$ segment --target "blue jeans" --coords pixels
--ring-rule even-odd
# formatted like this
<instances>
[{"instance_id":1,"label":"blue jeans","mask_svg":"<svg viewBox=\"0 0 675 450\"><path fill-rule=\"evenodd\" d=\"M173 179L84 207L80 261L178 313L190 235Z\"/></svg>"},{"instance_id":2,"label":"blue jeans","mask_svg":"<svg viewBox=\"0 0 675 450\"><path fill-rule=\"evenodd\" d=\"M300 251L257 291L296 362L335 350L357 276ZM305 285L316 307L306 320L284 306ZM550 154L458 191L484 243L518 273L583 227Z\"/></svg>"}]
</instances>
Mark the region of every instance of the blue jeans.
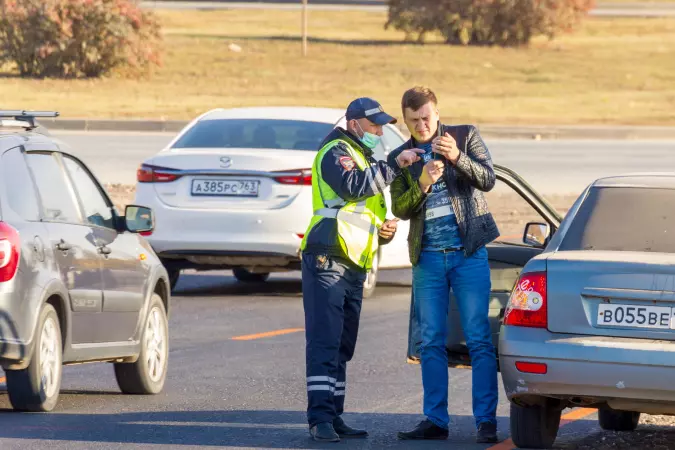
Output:
<instances>
[{"instance_id":1,"label":"blue jeans","mask_svg":"<svg viewBox=\"0 0 675 450\"><path fill-rule=\"evenodd\" d=\"M446 253L435 251L422 251L419 262L413 269L413 286L416 309L420 324L422 342L420 350L424 397L424 413L434 424L447 429L449 424L448 405L448 357L446 349L450 287L456 297L465 338L472 362L472 390L473 410L476 426L483 422L496 423L496 412L498 397L496 356L492 340L488 315L491 285L487 251L484 246L469 257L465 257L462 251Z\"/></svg>"}]
</instances>

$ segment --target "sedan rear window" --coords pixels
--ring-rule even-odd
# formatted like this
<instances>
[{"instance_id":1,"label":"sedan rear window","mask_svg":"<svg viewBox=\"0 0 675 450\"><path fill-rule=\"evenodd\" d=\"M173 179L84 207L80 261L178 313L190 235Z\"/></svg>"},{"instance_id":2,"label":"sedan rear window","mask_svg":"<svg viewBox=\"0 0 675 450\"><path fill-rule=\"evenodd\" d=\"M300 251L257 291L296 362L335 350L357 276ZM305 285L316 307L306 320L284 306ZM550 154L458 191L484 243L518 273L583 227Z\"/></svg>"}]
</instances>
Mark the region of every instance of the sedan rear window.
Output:
<instances>
[{"instance_id":1,"label":"sedan rear window","mask_svg":"<svg viewBox=\"0 0 675 450\"><path fill-rule=\"evenodd\" d=\"M330 133L333 128L331 124L318 122L291 120L247 119L217 119L200 121L190 129L174 144L172 148L243 148L266 149L288 149L317 151L325 137Z\"/></svg>"},{"instance_id":2,"label":"sedan rear window","mask_svg":"<svg viewBox=\"0 0 675 450\"><path fill-rule=\"evenodd\" d=\"M631 251L675 253L675 190L663 189L620 187L607 187L603 188L592 188L572 221L559 250Z\"/></svg>"}]
</instances>

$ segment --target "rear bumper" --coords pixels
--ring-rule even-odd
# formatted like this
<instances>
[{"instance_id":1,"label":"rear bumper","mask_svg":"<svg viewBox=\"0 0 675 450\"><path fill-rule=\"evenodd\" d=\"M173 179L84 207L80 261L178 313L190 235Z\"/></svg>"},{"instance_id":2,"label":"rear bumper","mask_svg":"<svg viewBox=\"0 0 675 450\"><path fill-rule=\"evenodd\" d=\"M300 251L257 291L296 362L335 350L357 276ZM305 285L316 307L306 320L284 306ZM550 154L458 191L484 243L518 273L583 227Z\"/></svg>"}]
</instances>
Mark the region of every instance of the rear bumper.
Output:
<instances>
[{"instance_id":1,"label":"rear bumper","mask_svg":"<svg viewBox=\"0 0 675 450\"><path fill-rule=\"evenodd\" d=\"M505 390L509 400L526 399L530 397L553 397L571 400L576 403L607 403L615 409L636 409L639 403L653 404L651 410L647 405L642 408L642 412L652 411L656 414L675 410L675 384L671 381L675 371L675 342L667 341L558 334L541 329L502 326L500 335L499 348L500 366ZM547 364L547 374L534 374L520 372L515 365L517 361Z\"/></svg>"},{"instance_id":2,"label":"rear bumper","mask_svg":"<svg viewBox=\"0 0 675 450\"><path fill-rule=\"evenodd\" d=\"M299 253L294 256L285 254L256 252L208 251L184 250L180 251L167 251L157 254L167 268L186 269L192 268L199 269L221 268L226 269L240 267L248 268L250 271L257 272L288 270L300 270L301 264Z\"/></svg>"},{"instance_id":3,"label":"rear bumper","mask_svg":"<svg viewBox=\"0 0 675 450\"><path fill-rule=\"evenodd\" d=\"M182 258L189 257L194 264L230 264L234 257L254 259L256 263L261 263L274 266L299 260L299 251L303 235L311 219L311 202L306 205L301 202L301 196L289 206L281 209L260 210L212 209L190 209L170 207L160 202L155 198L138 198L137 203L151 207L154 211L156 227L152 234L146 238L157 254L163 258Z\"/></svg>"}]
</instances>

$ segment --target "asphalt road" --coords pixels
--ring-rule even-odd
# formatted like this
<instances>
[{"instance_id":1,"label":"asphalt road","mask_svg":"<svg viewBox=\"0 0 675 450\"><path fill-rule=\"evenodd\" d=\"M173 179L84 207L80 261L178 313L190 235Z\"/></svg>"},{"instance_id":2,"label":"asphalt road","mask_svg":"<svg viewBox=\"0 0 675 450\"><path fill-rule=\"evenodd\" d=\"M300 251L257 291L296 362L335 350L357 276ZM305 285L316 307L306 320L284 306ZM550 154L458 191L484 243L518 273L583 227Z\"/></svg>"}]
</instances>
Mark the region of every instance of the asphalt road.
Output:
<instances>
[{"instance_id":1,"label":"asphalt road","mask_svg":"<svg viewBox=\"0 0 675 450\"><path fill-rule=\"evenodd\" d=\"M486 139L494 161L518 172L543 194L562 193L579 193L586 185L599 177L631 172L675 170L675 141L590 140L586 141L558 140L518 140ZM75 132L53 131L52 133L71 146L74 152L86 162L104 183L135 184L136 170L143 160L152 156L172 140L173 134Z\"/></svg>"},{"instance_id":2,"label":"asphalt road","mask_svg":"<svg viewBox=\"0 0 675 450\"><path fill-rule=\"evenodd\" d=\"M310 442L305 423L304 336L302 331L251 340L231 340L236 337L278 330L301 329L304 325L298 274L272 277L268 283L258 288L239 285L226 273L184 274L173 298L170 326L170 350L168 379L163 392L156 396L124 396L117 390L111 365L103 363L65 367L63 389L57 410L47 414L22 414L11 412L4 386L0 387L0 409L3 413L0 431L0 449L19 449L208 448L327 448ZM355 449L378 448L427 449L440 443L397 442L396 432L414 426L421 418L421 384L419 366L406 364L405 351L410 288L391 286L379 287L375 297L364 302L359 339L355 356L349 368L345 419L370 431L370 439L340 443L330 447ZM474 444L474 427L471 415L470 370L451 369L451 434L448 442L440 445L461 449L483 449L492 447ZM558 443L567 448L605 436L598 429L595 414L562 427ZM498 412L500 438L508 439L508 404L501 390ZM389 273L390 282L400 277L395 273Z\"/></svg>"},{"instance_id":3,"label":"asphalt road","mask_svg":"<svg viewBox=\"0 0 675 450\"><path fill-rule=\"evenodd\" d=\"M299 10L302 6L300 0L219 0L191 1L171 0L167 1L157 0L145 0L140 3L145 7L167 9L201 9L205 10L220 9L268 9ZM610 17L652 17L675 16L675 3L663 3L635 2L633 3L601 3L589 13L592 15ZM314 10L343 10L347 9L367 12L372 11L387 11L385 0L309 0L308 8Z\"/></svg>"}]
</instances>

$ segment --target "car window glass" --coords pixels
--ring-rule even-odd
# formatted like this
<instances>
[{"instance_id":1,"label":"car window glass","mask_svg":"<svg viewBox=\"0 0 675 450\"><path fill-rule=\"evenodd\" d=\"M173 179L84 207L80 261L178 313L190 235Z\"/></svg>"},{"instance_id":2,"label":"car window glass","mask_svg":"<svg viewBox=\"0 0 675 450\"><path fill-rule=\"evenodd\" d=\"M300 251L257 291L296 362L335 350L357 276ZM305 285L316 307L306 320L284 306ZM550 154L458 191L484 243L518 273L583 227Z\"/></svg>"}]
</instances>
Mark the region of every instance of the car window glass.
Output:
<instances>
[{"instance_id":1,"label":"car window glass","mask_svg":"<svg viewBox=\"0 0 675 450\"><path fill-rule=\"evenodd\" d=\"M546 223L543 217L519 194L512 188L500 180L497 180L494 188L489 192L485 193L485 197L488 203L488 207L494 218L500 233L496 242L512 244L525 245L523 241L523 237L526 225L530 222Z\"/></svg>"},{"instance_id":2,"label":"car window glass","mask_svg":"<svg viewBox=\"0 0 675 450\"><path fill-rule=\"evenodd\" d=\"M110 228L114 228L112 209L101 194L98 185L80 163L68 157L64 157L64 164L69 173L72 178L76 190L83 204L85 218L90 224Z\"/></svg>"},{"instance_id":3,"label":"car window glass","mask_svg":"<svg viewBox=\"0 0 675 450\"><path fill-rule=\"evenodd\" d=\"M8 203L10 208L23 219L29 221L36 221L40 219L38 199L34 184L24 158L22 151L18 148L14 148L4 153L1 163L2 167L2 179L5 186L5 191L8 195Z\"/></svg>"},{"instance_id":4,"label":"car window glass","mask_svg":"<svg viewBox=\"0 0 675 450\"><path fill-rule=\"evenodd\" d=\"M259 149L288 149L318 151L323 140L332 131L332 124L326 123L299 120L265 119L215 119L200 121L191 128L174 144L172 148L236 148Z\"/></svg>"},{"instance_id":5,"label":"car window glass","mask_svg":"<svg viewBox=\"0 0 675 450\"><path fill-rule=\"evenodd\" d=\"M596 187L591 189L572 221L560 246L560 250L615 251L654 252L675 253L675 190L669 189L636 188L626 187Z\"/></svg>"},{"instance_id":6,"label":"car window glass","mask_svg":"<svg viewBox=\"0 0 675 450\"><path fill-rule=\"evenodd\" d=\"M30 168L33 173L44 211L44 220L51 221L73 223L79 223L80 221L77 204L68 185L60 166L54 154L30 153L26 159Z\"/></svg>"}]
</instances>

